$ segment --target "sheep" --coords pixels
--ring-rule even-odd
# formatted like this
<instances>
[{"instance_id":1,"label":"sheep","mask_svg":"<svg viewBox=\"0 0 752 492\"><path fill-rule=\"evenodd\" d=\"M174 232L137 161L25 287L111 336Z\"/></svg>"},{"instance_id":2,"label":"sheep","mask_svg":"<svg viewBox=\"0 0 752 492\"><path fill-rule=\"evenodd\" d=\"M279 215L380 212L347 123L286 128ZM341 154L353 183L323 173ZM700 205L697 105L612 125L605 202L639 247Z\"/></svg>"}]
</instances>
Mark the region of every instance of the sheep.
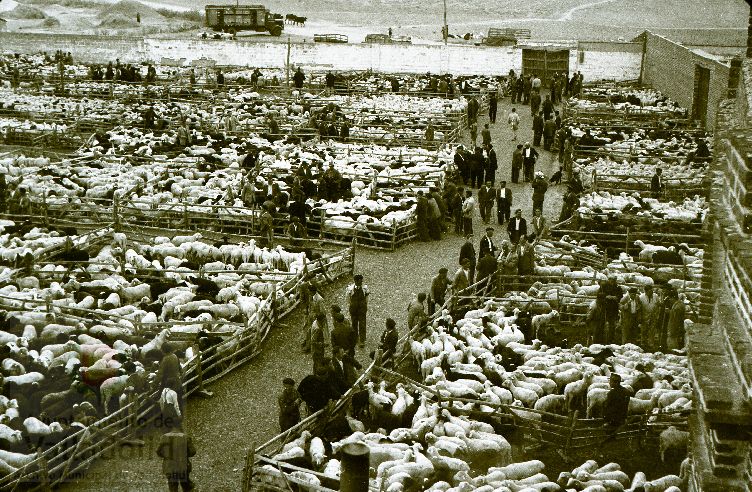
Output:
<instances>
[{"instance_id":1,"label":"sheep","mask_svg":"<svg viewBox=\"0 0 752 492\"><path fill-rule=\"evenodd\" d=\"M0 424L0 443L5 447L17 447L23 443L23 437L21 431L12 429L4 424ZM1 455L0 459L2 459Z\"/></svg>"},{"instance_id":2,"label":"sheep","mask_svg":"<svg viewBox=\"0 0 752 492\"><path fill-rule=\"evenodd\" d=\"M587 418L591 418L602 417L604 403L608 394L609 390L600 388L596 388L587 391L587 412L586 414Z\"/></svg>"},{"instance_id":3,"label":"sheep","mask_svg":"<svg viewBox=\"0 0 752 492\"><path fill-rule=\"evenodd\" d=\"M566 407L569 412L573 412L578 409L585 407L585 399L587 394L587 390L593 379L594 373L588 372L579 380L567 384L564 388Z\"/></svg>"},{"instance_id":4,"label":"sheep","mask_svg":"<svg viewBox=\"0 0 752 492\"><path fill-rule=\"evenodd\" d=\"M666 452L673 452L686 453L689 435L689 432L677 430L673 425L662 431L659 437L659 446L662 462L665 462Z\"/></svg>"},{"instance_id":5,"label":"sheep","mask_svg":"<svg viewBox=\"0 0 752 492\"><path fill-rule=\"evenodd\" d=\"M151 285L144 283L140 283L129 286L121 287L118 292L120 299L126 303L131 303L146 298L151 298Z\"/></svg>"},{"instance_id":6,"label":"sheep","mask_svg":"<svg viewBox=\"0 0 752 492\"><path fill-rule=\"evenodd\" d=\"M647 414L651 412L656 405L658 399L658 395L654 395L650 400L642 400L634 397L630 397L628 408L628 415Z\"/></svg>"},{"instance_id":7,"label":"sheep","mask_svg":"<svg viewBox=\"0 0 752 492\"><path fill-rule=\"evenodd\" d=\"M539 411L557 414L563 414L567 410L566 405L566 395L546 395L535 402L534 409Z\"/></svg>"},{"instance_id":8,"label":"sheep","mask_svg":"<svg viewBox=\"0 0 752 492\"><path fill-rule=\"evenodd\" d=\"M0 460L15 468L20 468L30 464L30 463L36 459L37 455L35 454L26 454L11 452L6 450L0 449Z\"/></svg>"}]
</instances>

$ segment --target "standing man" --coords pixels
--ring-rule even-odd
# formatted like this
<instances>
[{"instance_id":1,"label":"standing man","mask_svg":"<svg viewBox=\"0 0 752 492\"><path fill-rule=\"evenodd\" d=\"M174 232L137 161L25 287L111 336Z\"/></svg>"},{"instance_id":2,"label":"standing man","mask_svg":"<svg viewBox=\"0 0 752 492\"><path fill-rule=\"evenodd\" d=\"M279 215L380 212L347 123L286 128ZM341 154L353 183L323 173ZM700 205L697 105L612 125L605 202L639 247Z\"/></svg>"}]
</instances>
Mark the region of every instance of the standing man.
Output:
<instances>
[{"instance_id":1,"label":"standing man","mask_svg":"<svg viewBox=\"0 0 752 492\"><path fill-rule=\"evenodd\" d=\"M495 90L490 94L489 105L489 119L492 125L496 122L498 103L497 94Z\"/></svg>"},{"instance_id":2,"label":"standing man","mask_svg":"<svg viewBox=\"0 0 752 492\"><path fill-rule=\"evenodd\" d=\"M463 290L467 288L470 284L469 276L470 260L466 258L460 259L460 266L456 272L453 281L452 286L453 294L457 295Z\"/></svg>"},{"instance_id":3,"label":"standing man","mask_svg":"<svg viewBox=\"0 0 752 492\"><path fill-rule=\"evenodd\" d=\"M464 226L463 212L464 188L460 188L450 197L450 206L452 210L454 223L454 232L458 235L462 235Z\"/></svg>"},{"instance_id":4,"label":"standing man","mask_svg":"<svg viewBox=\"0 0 752 492\"><path fill-rule=\"evenodd\" d=\"M536 149L535 149L530 146L530 142L526 142L522 150L522 154L524 171L524 181L529 182L533 180L535 164L539 155Z\"/></svg>"},{"instance_id":5,"label":"standing man","mask_svg":"<svg viewBox=\"0 0 752 492\"><path fill-rule=\"evenodd\" d=\"M496 172L498 168L498 163L497 156L492 144L488 144L486 151L487 152L486 165L486 180L490 182L492 186L495 186Z\"/></svg>"},{"instance_id":6,"label":"standing man","mask_svg":"<svg viewBox=\"0 0 752 492\"><path fill-rule=\"evenodd\" d=\"M358 334L359 344L361 348L365 346L366 334L366 324L367 304L369 292L368 287L363 284L363 275L357 274L353 277L354 283L347 287L346 293L351 319L352 329Z\"/></svg>"},{"instance_id":7,"label":"standing man","mask_svg":"<svg viewBox=\"0 0 752 492\"><path fill-rule=\"evenodd\" d=\"M491 134L490 130L489 125L487 122L484 126L483 130L481 131L482 145L483 147L487 148L487 146L491 144Z\"/></svg>"},{"instance_id":8,"label":"standing man","mask_svg":"<svg viewBox=\"0 0 752 492\"><path fill-rule=\"evenodd\" d=\"M608 344L615 343L615 331L619 318L619 304L623 294L621 289L616 282L616 277L611 273L601 287L601 291L605 297L604 305L606 320L606 334L604 343Z\"/></svg>"},{"instance_id":9,"label":"standing man","mask_svg":"<svg viewBox=\"0 0 752 492\"><path fill-rule=\"evenodd\" d=\"M506 221L510 219L510 213L512 201L512 191L506 187L506 181L500 181L500 188L496 192L496 198L497 216L498 224L501 225Z\"/></svg>"},{"instance_id":10,"label":"standing man","mask_svg":"<svg viewBox=\"0 0 752 492\"><path fill-rule=\"evenodd\" d=\"M293 79L294 85L298 90L302 89L305 78L306 78L302 71L300 67L299 66L293 76Z\"/></svg>"},{"instance_id":11,"label":"standing man","mask_svg":"<svg viewBox=\"0 0 752 492\"><path fill-rule=\"evenodd\" d=\"M681 350L685 348L685 328L684 324L686 315L686 307L681 294L675 298L670 311L668 319L667 334L667 350Z\"/></svg>"},{"instance_id":12,"label":"standing man","mask_svg":"<svg viewBox=\"0 0 752 492\"><path fill-rule=\"evenodd\" d=\"M534 216L532 220L533 233L539 238L547 236L548 231L547 220L542 216L542 212L540 208L534 210Z\"/></svg>"},{"instance_id":13,"label":"standing man","mask_svg":"<svg viewBox=\"0 0 752 492\"><path fill-rule=\"evenodd\" d=\"M644 293L639 296L640 306L640 347L646 351L650 351L654 345L658 307L659 302L658 297L654 292L652 284L644 286Z\"/></svg>"},{"instance_id":14,"label":"standing man","mask_svg":"<svg viewBox=\"0 0 752 492\"><path fill-rule=\"evenodd\" d=\"M278 398L279 416L279 422L281 433L298 424L300 420L300 408L301 399L295 387L295 381L291 378L287 377L283 379L283 391Z\"/></svg>"},{"instance_id":15,"label":"standing man","mask_svg":"<svg viewBox=\"0 0 752 492\"><path fill-rule=\"evenodd\" d=\"M180 488L184 492L192 491L194 487L190 477L191 467L190 458L196 455L196 450L191 438L184 433L181 426L178 427L162 435L157 450L157 455L163 459L162 468L162 472L166 475L168 483L168 490L171 492L177 492Z\"/></svg>"},{"instance_id":16,"label":"standing man","mask_svg":"<svg viewBox=\"0 0 752 492\"><path fill-rule=\"evenodd\" d=\"M640 312L640 302L638 296L638 292L636 288L632 287L620 302L621 343L624 344L637 342L639 337L640 330L639 326Z\"/></svg>"},{"instance_id":17,"label":"standing man","mask_svg":"<svg viewBox=\"0 0 752 492\"><path fill-rule=\"evenodd\" d=\"M184 392L182 382L182 367L178 358L174 351L174 345L168 341L162 344L162 348L163 356L160 362L156 378L156 381L159 386L160 395L164 389L168 388L176 392L178 399L179 407L181 414L184 414Z\"/></svg>"},{"instance_id":18,"label":"standing man","mask_svg":"<svg viewBox=\"0 0 752 492\"><path fill-rule=\"evenodd\" d=\"M479 246L479 258L483 258L489 251L495 258L497 255L497 248L492 239L494 232L494 228L490 227L486 227L486 235L481 238Z\"/></svg>"},{"instance_id":19,"label":"standing man","mask_svg":"<svg viewBox=\"0 0 752 492\"><path fill-rule=\"evenodd\" d=\"M553 114L554 110L554 104L550 97L546 95L546 97L542 104L542 109L544 120L552 119Z\"/></svg>"},{"instance_id":20,"label":"standing man","mask_svg":"<svg viewBox=\"0 0 752 492\"><path fill-rule=\"evenodd\" d=\"M544 150L551 152L554 141L557 128L556 124L553 118L545 119L543 126L543 142Z\"/></svg>"},{"instance_id":21,"label":"standing man","mask_svg":"<svg viewBox=\"0 0 752 492\"><path fill-rule=\"evenodd\" d=\"M535 178L532 184L533 192L532 196L533 206L533 213L536 210L542 210L545 196L548 186L548 182L541 171L535 172Z\"/></svg>"},{"instance_id":22,"label":"standing man","mask_svg":"<svg viewBox=\"0 0 752 492\"><path fill-rule=\"evenodd\" d=\"M520 120L519 114L516 112L516 108L513 107L508 115L508 123L512 131L513 136L511 140L516 141L517 139L517 131L519 126Z\"/></svg>"},{"instance_id":23,"label":"standing man","mask_svg":"<svg viewBox=\"0 0 752 492\"><path fill-rule=\"evenodd\" d=\"M267 247L271 249L273 244L274 230L273 218L271 211L274 207L273 203L269 201L265 201L263 205L263 211L259 219L259 230L261 238L259 242L261 247Z\"/></svg>"},{"instance_id":24,"label":"standing man","mask_svg":"<svg viewBox=\"0 0 752 492\"><path fill-rule=\"evenodd\" d=\"M519 181L520 170L523 168L524 163L523 154L523 144L518 144L513 152L512 156L511 171L511 182L517 184Z\"/></svg>"},{"instance_id":25,"label":"standing man","mask_svg":"<svg viewBox=\"0 0 752 492\"><path fill-rule=\"evenodd\" d=\"M533 146L540 146L541 138L543 133L544 125L544 121L542 116L539 111L533 114L533 120L532 124L533 136Z\"/></svg>"},{"instance_id":26,"label":"standing man","mask_svg":"<svg viewBox=\"0 0 752 492\"><path fill-rule=\"evenodd\" d=\"M448 272L447 268L442 267L436 276L432 279L431 290L429 298L429 314L433 314L437 307L443 306L447 289L451 283L447 276Z\"/></svg>"},{"instance_id":27,"label":"standing man","mask_svg":"<svg viewBox=\"0 0 752 492\"><path fill-rule=\"evenodd\" d=\"M651 180L651 191L652 197L657 199L661 197L664 191L664 184L662 176L662 168L656 168L655 173Z\"/></svg>"},{"instance_id":28,"label":"standing man","mask_svg":"<svg viewBox=\"0 0 752 492\"><path fill-rule=\"evenodd\" d=\"M536 75L538 74L533 74L533 76L531 82L531 87L532 91L537 93L540 94L542 83L541 79Z\"/></svg>"},{"instance_id":29,"label":"standing man","mask_svg":"<svg viewBox=\"0 0 752 492\"><path fill-rule=\"evenodd\" d=\"M420 326L425 322L427 318L425 310L425 301L427 296L425 292L420 292L409 304L407 309L408 313L407 320L408 330L412 330L415 326Z\"/></svg>"},{"instance_id":30,"label":"standing man","mask_svg":"<svg viewBox=\"0 0 752 492\"><path fill-rule=\"evenodd\" d=\"M478 195L478 204L481 217L484 223L489 223L489 218L493 204L494 195L493 190L488 181L479 188Z\"/></svg>"},{"instance_id":31,"label":"standing man","mask_svg":"<svg viewBox=\"0 0 752 492\"><path fill-rule=\"evenodd\" d=\"M396 326L396 322L391 318L387 318L385 324L385 329L380 338L379 349L381 353L381 365L384 367L389 368L393 367L393 359L397 351L397 345L399 338Z\"/></svg>"},{"instance_id":32,"label":"standing man","mask_svg":"<svg viewBox=\"0 0 752 492\"><path fill-rule=\"evenodd\" d=\"M515 211L515 217L510 220L507 228L510 241L514 244L517 244L522 236L527 236L527 227L526 220L522 216L522 212L520 208Z\"/></svg>"},{"instance_id":33,"label":"standing man","mask_svg":"<svg viewBox=\"0 0 752 492\"><path fill-rule=\"evenodd\" d=\"M460 177L462 181L462 184L466 184L469 179L469 169L464 152L464 147L459 144L455 151L454 158L454 164Z\"/></svg>"},{"instance_id":34,"label":"standing man","mask_svg":"<svg viewBox=\"0 0 752 492\"><path fill-rule=\"evenodd\" d=\"M472 234L466 235L466 242L462 246L460 250L459 262L462 266L463 260L467 260L468 274L467 279L470 285L474 282L475 272L477 261L476 251L472 242Z\"/></svg>"},{"instance_id":35,"label":"standing man","mask_svg":"<svg viewBox=\"0 0 752 492\"><path fill-rule=\"evenodd\" d=\"M530 99L531 115L535 115L539 112L541 104L541 94L537 91L533 91L531 94Z\"/></svg>"},{"instance_id":36,"label":"standing man","mask_svg":"<svg viewBox=\"0 0 752 492\"><path fill-rule=\"evenodd\" d=\"M471 190L466 190L466 197L462 205L463 231L465 235L472 235L472 220L475 203Z\"/></svg>"},{"instance_id":37,"label":"standing man","mask_svg":"<svg viewBox=\"0 0 752 492\"><path fill-rule=\"evenodd\" d=\"M605 443L613 439L616 432L625 422L627 418L630 398L630 392L621 385L621 376L615 372L611 374L609 381L610 389L606 396L603 408L603 414L606 430L606 435L605 439L601 441L598 447L602 448Z\"/></svg>"},{"instance_id":38,"label":"standing man","mask_svg":"<svg viewBox=\"0 0 752 492\"><path fill-rule=\"evenodd\" d=\"M534 245L530 241L535 241L535 236L531 234L529 237L525 235L521 235L517 244L518 270L519 280L521 288L520 290L526 290L533 284L529 277L535 274L535 258Z\"/></svg>"}]
</instances>

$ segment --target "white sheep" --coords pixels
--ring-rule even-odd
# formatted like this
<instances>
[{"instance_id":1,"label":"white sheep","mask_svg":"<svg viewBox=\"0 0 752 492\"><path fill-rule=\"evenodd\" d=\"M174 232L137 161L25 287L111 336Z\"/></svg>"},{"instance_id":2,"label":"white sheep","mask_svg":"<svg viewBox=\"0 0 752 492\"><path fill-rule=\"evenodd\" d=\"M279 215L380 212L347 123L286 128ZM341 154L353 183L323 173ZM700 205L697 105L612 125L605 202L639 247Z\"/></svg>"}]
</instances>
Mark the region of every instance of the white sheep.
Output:
<instances>
[{"instance_id":1,"label":"white sheep","mask_svg":"<svg viewBox=\"0 0 752 492\"><path fill-rule=\"evenodd\" d=\"M682 452L686 451L689 437L689 433L685 431L681 431L673 426L671 426L661 432L659 439L659 447L662 461L665 462L665 456L667 451L677 451Z\"/></svg>"}]
</instances>

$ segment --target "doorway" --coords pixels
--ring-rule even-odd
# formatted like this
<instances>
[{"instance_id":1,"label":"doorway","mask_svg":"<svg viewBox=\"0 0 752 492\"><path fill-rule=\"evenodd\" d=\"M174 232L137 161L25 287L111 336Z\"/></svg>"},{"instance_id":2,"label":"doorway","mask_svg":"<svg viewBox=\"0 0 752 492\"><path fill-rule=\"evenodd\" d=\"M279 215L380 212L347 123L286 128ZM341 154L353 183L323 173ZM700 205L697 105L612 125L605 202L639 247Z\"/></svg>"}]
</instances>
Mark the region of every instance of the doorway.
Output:
<instances>
[{"instance_id":1,"label":"doorway","mask_svg":"<svg viewBox=\"0 0 752 492\"><path fill-rule=\"evenodd\" d=\"M522 70L523 74L536 74L541 80L544 87L549 86L552 76L556 73L560 73L569 74L569 63L570 51L566 49L549 50L545 49L522 49Z\"/></svg>"}]
</instances>

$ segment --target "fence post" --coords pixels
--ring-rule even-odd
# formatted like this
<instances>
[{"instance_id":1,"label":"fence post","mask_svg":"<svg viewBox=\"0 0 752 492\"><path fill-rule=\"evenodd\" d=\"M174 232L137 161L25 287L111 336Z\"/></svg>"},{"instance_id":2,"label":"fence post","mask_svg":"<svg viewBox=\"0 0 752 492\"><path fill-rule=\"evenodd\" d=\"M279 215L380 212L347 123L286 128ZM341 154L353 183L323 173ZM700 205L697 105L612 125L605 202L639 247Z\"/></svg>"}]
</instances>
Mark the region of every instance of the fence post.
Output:
<instances>
[{"instance_id":1,"label":"fence post","mask_svg":"<svg viewBox=\"0 0 752 492\"><path fill-rule=\"evenodd\" d=\"M357 243L357 237L354 237L352 242L352 246L350 264L350 272L348 273L354 273L355 269L355 251Z\"/></svg>"},{"instance_id":2,"label":"fence post","mask_svg":"<svg viewBox=\"0 0 752 492\"><path fill-rule=\"evenodd\" d=\"M626 231L625 242L625 252L628 256L629 252L629 239L630 227L627 227Z\"/></svg>"},{"instance_id":3,"label":"fence post","mask_svg":"<svg viewBox=\"0 0 752 492\"><path fill-rule=\"evenodd\" d=\"M114 229L116 232L120 231L119 209L120 201L119 195L115 194L113 197L113 216L112 220L114 225Z\"/></svg>"},{"instance_id":4,"label":"fence post","mask_svg":"<svg viewBox=\"0 0 752 492\"><path fill-rule=\"evenodd\" d=\"M202 366L203 362L203 357L198 340L196 340L196 355L197 365L198 387L196 393L199 396L206 398L213 396L213 392L208 391L204 388L203 377L203 370Z\"/></svg>"},{"instance_id":5,"label":"fence post","mask_svg":"<svg viewBox=\"0 0 752 492\"><path fill-rule=\"evenodd\" d=\"M323 239L324 230L325 226L325 217L326 215L325 210L321 209L320 220L320 230L319 239Z\"/></svg>"},{"instance_id":6,"label":"fence post","mask_svg":"<svg viewBox=\"0 0 752 492\"><path fill-rule=\"evenodd\" d=\"M568 462L570 460L569 455L575 430L579 413L579 411L575 410L572 415L569 424L569 430L566 442L564 447L563 454L561 452L560 454L564 460Z\"/></svg>"},{"instance_id":7,"label":"fence post","mask_svg":"<svg viewBox=\"0 0 752 492\"><path fill-rule=\"evenodd\" d=\"M43 454L41 448L38 448L36 454L39 461L39 474L40 490L47 492L51 492L52 489L50 485L48 467L48 462L46 458Z\"/></svg>"},{"instance_id":8,"label":"fence post","mask_svg":"<svg viewBox=\"0 0 752 492\"><path fill-rule=\"evenodd\" d=\"M187 204L184 200L182 204L183 206L183 224L184 228L188 230L190 222L187 208Z\"/></svg>"},{"instance_id":9,"label":"fence post","mask_svg":"<svg viewBox=\"0 0 752 492\"><path fill-rule=\"evenodd\" d=\"M245 461L245 465L243 471L243 477L242 492L249 492L251 489L250 485L253 474L253 467L255 459L255 443L252 443L251 448L247 450Z\"/></svg>"},{"instance_id":10,"label":"fence post","mask_svg":"<svg viewBox=\"0 0 752 492\"><path fill-rule=\"evenodd\" d=\"M393 219L392 228L392 234L391 251L395 251L396 249L396 242L397 228L397 224L396 220Z\"/></svg>"},{"instance_id":11,"label":"fence post","mask_svg":"<svg viewBox=\"0 0 752 492\"><path fill-rule=\"evenodd\" d=\"M272 281L272 285L271 302L271 321L272 323L276 322L277 316L277 305L276 307L277 301L277 283Z\"/></svg>"},{"instance_id":12,"label":"fence post","mask_svg":"<svg viewBox=\"0 0 752 492\"><path fill-rule=\"evenodd\" d=\"M47 196L47 192L45 191L42 195L42 207L43 223L45 227L49 227L48 212L48 206L46 198Z\"/></svg>"}]
</instances>

